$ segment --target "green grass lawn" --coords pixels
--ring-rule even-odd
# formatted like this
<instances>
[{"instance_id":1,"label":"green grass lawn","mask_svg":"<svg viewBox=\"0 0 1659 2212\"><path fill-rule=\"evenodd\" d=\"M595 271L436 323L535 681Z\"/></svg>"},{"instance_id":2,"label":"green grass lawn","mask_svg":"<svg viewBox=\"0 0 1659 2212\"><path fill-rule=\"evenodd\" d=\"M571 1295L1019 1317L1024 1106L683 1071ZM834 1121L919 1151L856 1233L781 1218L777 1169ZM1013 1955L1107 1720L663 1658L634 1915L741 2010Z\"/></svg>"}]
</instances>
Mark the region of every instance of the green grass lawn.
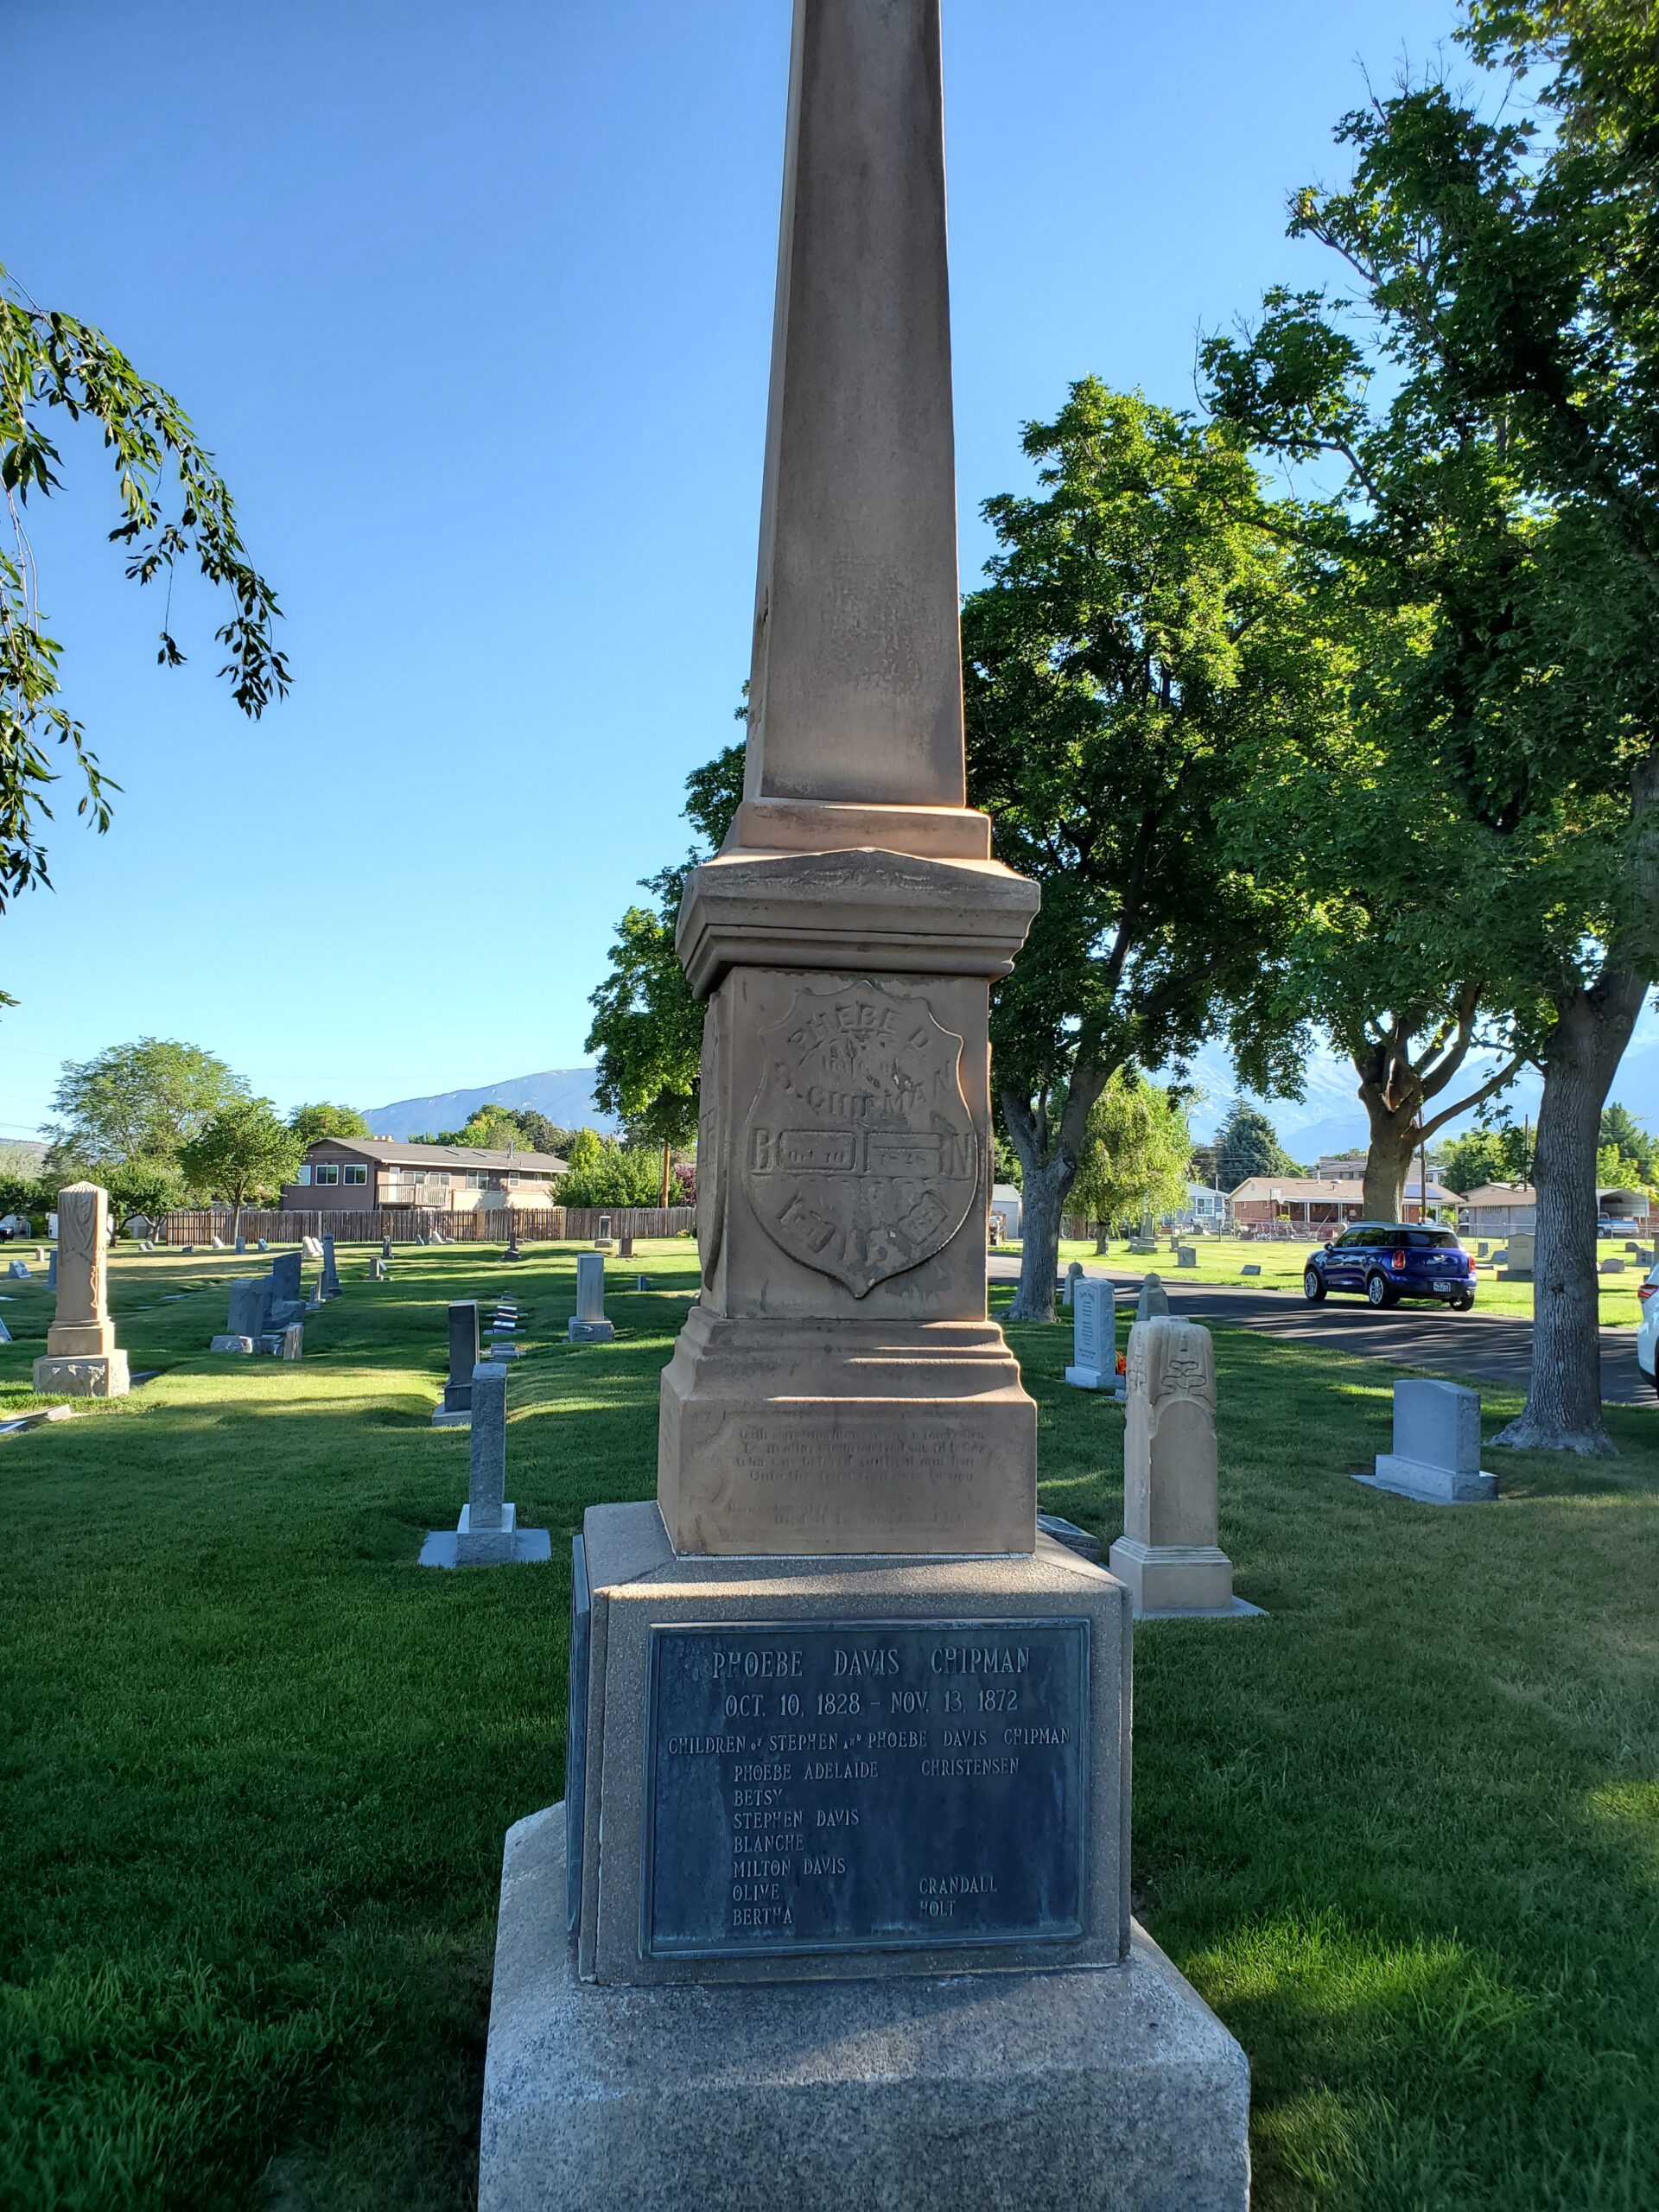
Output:
<instances>
[{"instance_id":1,"label":"green grass lawn","mask_svg":"<svg viewBox=\"0 0 1659 2212\"><path fill-rule=\"evenodd\" d=\"M1182 1269L1166 1237L1155 1256L1132 1255L1123 1239L1113 1240L1100 1264L1122 1268L1154 1268L1166 1278L1209 1284L1240 1284L1302 1296L1301 1281L1310 1241L1262 1242L1229 1238L1199 1237L1192 1240L1199 1257L1196 1268ZM1599 1244L1598 1262L1612 1256L1627 1262L1624 1274L1601 1280L1599 1285L1599 1317L1603 1325L1636 1327L1640 1314L1637 1289L1649 1272L1625 1252L1623 1240ZM1477 1311L1530 1319L1533 1312L1533 1285L1499 1281L1497 1271L1483 1262L1478 1268ZM1059 1249L1063 1267L1075 1258L1091 1264L1098 1256L1093 1241L1064 1240ZM1260 1267L1260 1278L1243 1276L1245 1265ZM1005 1253L1018 1254L1022 1248L1015 1242L1001 1248Z\"/></svg>"},{"instance_id":2,"label":"green grass lawn","mask_svg":"<svg viewBox=\"0 0 1659 2212\"><path fill-rule=\"evenodd\" d=\"M134 1368L164 1370L127 1400L0 1443L9 1556L0 1598L7 1689L0 1801L0 2206L454 2212L471 2203L500 1840L509 1822L561 1794L569 1534L588 1502L648 1495L654 1480L657 1377L696 1277L683 1243L610 1267L613 1287L643 1269L660 1288L611 1292L614 1346L565 1346L574 1255L540 1249L518 1269L465 1248L399 1253L391 1282L367 1283L365 1249L341 1255L346 1295L308 1322L303 1364L208 1358L232 1259L118 1260L114 1302ZM1148 1624L1136 1638L1135 1858L1137 1910L1243 2042L1253 2063L1258 2209L1649 2212L1659 2197L1659 1408L1607 1408L1623 1458L1593 1464L1498 1456L1506 1497L1496 1507L1437 1512L1351 1484L1389 1435L1389 1370L1335 1352L1220 1332L1224 1542L1265 1621ZM444 1302L512 1284L533 1351L512 1372L509 1495L556 1539L551 1567L442 1574L413 1565L424 1530L453 1524L465 1491L466 1435L428 1426L444 1358ZM1039 1409L1044 1503L1109 1535L1119 1527L1122 1414L1062 1383L1067 1327L1011 1332ZM20 1397L44 1295L16 1284L0 1384ZM1516 1408L1490 1392L1488 1433Z\"/></svg>"}]
</instances>

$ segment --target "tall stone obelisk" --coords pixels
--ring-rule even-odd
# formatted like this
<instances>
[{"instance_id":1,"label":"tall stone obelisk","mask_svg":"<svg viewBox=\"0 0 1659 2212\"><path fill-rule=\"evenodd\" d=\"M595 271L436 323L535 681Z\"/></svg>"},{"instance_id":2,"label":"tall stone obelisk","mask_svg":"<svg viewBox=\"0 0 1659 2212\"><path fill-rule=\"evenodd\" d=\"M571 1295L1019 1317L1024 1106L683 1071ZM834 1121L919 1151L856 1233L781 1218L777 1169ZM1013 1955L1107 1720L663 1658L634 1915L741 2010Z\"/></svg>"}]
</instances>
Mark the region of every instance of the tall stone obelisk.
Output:
<instances>
[{"instance_id":1,"label":"tall stone obelisk","mask_svg":"<svg viewBox=\"0 0 1659 2212\"><path fill-rule=\"evenodd\" d=\"M678 944L693 988L708 1001L698 1170L703 1290L663 1382L658 1501L681 1554L1030 1552L1035 1541L1035 1414L998 1330L987 1321L985 1255L991 1166L988 989L1009 969L1038 905L1035 887L991 861L988 818L966 806L938 0L817 0L797 10L744 798L725 850L689 881Z\"/></svg>"},{"instance_id":2,"label":"tall stone obelisk","mask_svg":"<svg viewBox=\"0 0 1659 2212\"><path fill-rule=\"evenodd\" d=\"M1241 2212L1248 2199L1248 2069L1238 2047L1128 1916L1129 1613L1123 1585L1036 1530L1034 1410L985 1301L990 1147L988 992L1012 966L1038 904L1033 887L991 860L988 821L964 804L938 0L798 0L745 798L726 848L687 883L678 950L707 1013L698 1166L702 1290L662 1381L657 1504L591 1507L575 1545L564 1801L510 1831L504 1869L481 2135L480 2212L565 2205L831 2210L901 2201L908 2212L1068 2205Z\"/></svg>"}]
</instances>

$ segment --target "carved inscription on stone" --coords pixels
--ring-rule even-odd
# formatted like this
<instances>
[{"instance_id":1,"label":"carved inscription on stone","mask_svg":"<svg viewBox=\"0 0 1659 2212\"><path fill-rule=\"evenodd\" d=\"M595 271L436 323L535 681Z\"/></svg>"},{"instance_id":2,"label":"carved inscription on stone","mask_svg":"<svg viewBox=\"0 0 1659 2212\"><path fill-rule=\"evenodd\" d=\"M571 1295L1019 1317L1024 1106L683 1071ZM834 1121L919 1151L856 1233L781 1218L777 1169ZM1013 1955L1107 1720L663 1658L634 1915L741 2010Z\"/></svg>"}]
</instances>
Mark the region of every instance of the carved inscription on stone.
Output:
<instances>
[{"instance_id":1,"label":"carved inscription on stone","mask_svg":"<svg viewBox=\"0 0 1659 2212\"><path fill-rule=\"evenodd\" d=\"M652 1634L641 1946L646 1956L700 1956L1061 1941L1083 1933L1089 1778L1089 1627L1085 1620L1054 1619L659 1626Z\"/></svg>"},{"instance_id":2,"label":"carved inscription on stone","mask_svg":"<svg viewBox=\"0 0 1659 2212\"><path fill-rule=\"evenodd\" d=\"M867 980L848 987L798 993L785 1020L762 1034L766 1069L745 1130L742 1165L747 1198L769 1235L786 1253L862 1297L877 1283L924 1263L954 1237L976 1200L979 1169L979 1141L961 1082L962 1038L941 1027L923 998L898 996Z\"/></svg>"}]
</instances>

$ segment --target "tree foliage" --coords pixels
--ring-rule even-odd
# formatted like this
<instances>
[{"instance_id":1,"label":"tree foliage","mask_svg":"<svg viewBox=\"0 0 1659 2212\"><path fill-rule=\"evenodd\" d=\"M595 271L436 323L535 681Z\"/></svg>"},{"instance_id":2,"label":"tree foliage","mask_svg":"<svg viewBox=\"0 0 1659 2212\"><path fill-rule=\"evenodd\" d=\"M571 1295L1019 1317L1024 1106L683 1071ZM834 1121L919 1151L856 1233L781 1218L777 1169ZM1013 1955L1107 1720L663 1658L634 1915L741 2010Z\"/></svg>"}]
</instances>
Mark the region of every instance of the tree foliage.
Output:
<instances>
[{"instance_id":1,"label":"tree foliage","mask_svg":"<svg viewBox=\"0 0 1659 2212\"><path fill-rule=\"evenodd\" d=\"M1438 1179L1464 1196L1488 1183L1530 1184L1533 1168L1530 1133L1507 1122L1471 1130L1443 1143L1439 1160Z\"/></svg>"},{"instance_id":2,"label":"tree foliage","mask_svg":"<svg viewBox=\"0 0 1659 2212\"><path fill-rule=\"evenodd\" d=\"M1193 1177L1226 1192L1252 1177L1300 1176L1308 1171L1291 1157L1281 1143L1275 1127L1266 1113L1246 1099L1238 1098L1230 1106L1211 1143L1192 1148L1191 1162Z\"/></svg>"},{"instance_id":3,"label":"tree foliage","mask_svg":"<svg viewBox=\"0 0 1659 2212\"><path fill-rule=\"evenodd\" d=\"M141 1186L157 1205L171 1202L178 1196L177 1175L182 1150L213 1118L246 1098L246 1083L214 1054L181 1041L148 1037L111 1047L84 1063L65 1063L52 1100L56 1119L49 1127L54 1167L62 1173L86 1173L137 1204Z\"/></svg>"},{"instance_id":4,"label":"tree foliage","mask_svg":"<svg viewBox=\"0 0 1659 2212\"><path fill-rule=\"evenodd\" d=\"M350 1106L327 1102L296 1105L289 1117L289 1126L301 1140L302 1148L325 1139L370 1138L373 1134L365 1116Z\"/></svg>"},{"instance_id":5,"label":"tree foliage","mask_svg":"<svg viewBox=\"0 0 1659 2212\"><path fill-rule=\"evenodd\" d=\"M1050 1314L1059 1212L1082 1158L1090 1114L1115 1069L1175 1064L1217 1026L1256 1035L1271 1062L1272 980L1289 908L1283 888L1261 880L1250 861L1248 809L1290 730L1338 709L1329 639L1307 620L1311 601L1252 465L1234 437L1085 378L1053 423L1028 425L1024 448L1039 470L1037 496L994 498L984 510L999 541L986 584L964 607L969 796L992 815L998 857L1042 884L1044 905L1011 976L996 988L992 1021L998 1109L1024 1164L1025 1254L1016 1315Z\"/></svg>"},{"instance_id":6,"label":"tree foliage","mask_svg":"<svg viewBox=\"0 0 1659 2212\"><path fill-rule=\"evenodd\" d=\"M652 903L631 905L622 918L607 957L608 973L589 998L595 1014L585 1048L596 1055L595 1103L622 1121L632 1138L660 1147L664 1175L673 1147L691 1145L696 1135L703 1008L692 996L674 947L684 884L692 868L722 844L742 796L744 747L730 745L687 778L685 814L701 842L683 862L642 882Z\"/></svg>"},{"instance_id":7,"label":"tree foliage","mask_svg":"<svg viewBox=\"0 0 1659 2212\"><path fill-rule=\"evenodd\" d=\"M0 909L30 885L50 883L43 829L54 812L45 795L66 759L82 784L77 811L105 830L115 790L59 692L60 644L42 628L35 563L24 518L31 496L48 497L60 486L60 454L48 428L55 410L71 424L86 417L99 427L115 469L120 515L109 537L125 549L127 576L147 584L187 558L229 597L230 612L217 632L236 705L254 719L289 688L289 667L274 639L280 612L273 589L247 559L231 496L176 398L140 373L102 332L60 311L43 309L0 267L0 484L11 524L11 544L0 547ZM158 660L176 666L186 658L162 618Z\"/></svg>"},{"instance_id":8,"label":"tree foliage","mask_svg":"<svg viewBox=\"0 0 1659 2212\"><path fill-rule=\"evenodd\" d=\"M245 1205L278 1198L283 1185L295 1179L306 1147L297 1131L277 1117L270 1100L243 1096L226 1106L180 1147L177 1165L192 1192L225 1201L239 1213Z\"/></svg>"},{"instance_id":9,"label":"tree foliage","mask_svg":"<svg viewBox=\"0 0 1659 2212\"><path fill-rule=\"evenodd\" d=\"M1085 1147L1068 1199L1071 1209L1109 1228L1139 1217L1144 1210L1154 1217L1185 1207L1192 1141L1186 1115L1187 1093L1177 1086L1159 1086L1133 1070L1116 1070L1094 1105L1087 1124Z\"/></svg>"},{"instance_id":10,"label":"tree foliage","mask_svg":"<svg viewBox=\"0 0 1659 2212\"><path fill-rule=\"evenodd\" d=\"M659 1204L660 1153L652 1148L625 1146L614 1139L584 1128L573 1135L568 1154L568 1172L559 1184L558 1198L560 1205L581 1209L604 1206L649 1208ZM679 1202L671 1180L670 1204Z\"/></svg>"},{"instance_id":11,"label":"tree foliage","mask_svg":"<svg viewBox=\"0 0 1659 2212\"><path fill-rule=\"evenodd\" d=\"M1242 435L1290 461L1335 465L1340 481L1315 517L1324 543L1360 570L1380 604L1418 614L1418 649L1401 667L1392 757L1418 759L1482 841L1484 981L1546 1076L1537 1137L1539 1294L1529 1403L1505 1442L1606 1450L1600 1411L1592 1216L1599 1111L1659 961L1659 662L1650 649L1659 588L1659 151L1630 77L1652 85L1652 10L1624 0L1472 0L1463 34L1480 57L1552 69L1540 117L1515 99L1497 116L1435 79L1348 116L1338 133L1355 157L1349 183L1294 196L1291 229L1338 257L1344 289L1271 293L1255 332L1208 342L1202 355L1217 410Z\"/></svg>"}]
</instances>

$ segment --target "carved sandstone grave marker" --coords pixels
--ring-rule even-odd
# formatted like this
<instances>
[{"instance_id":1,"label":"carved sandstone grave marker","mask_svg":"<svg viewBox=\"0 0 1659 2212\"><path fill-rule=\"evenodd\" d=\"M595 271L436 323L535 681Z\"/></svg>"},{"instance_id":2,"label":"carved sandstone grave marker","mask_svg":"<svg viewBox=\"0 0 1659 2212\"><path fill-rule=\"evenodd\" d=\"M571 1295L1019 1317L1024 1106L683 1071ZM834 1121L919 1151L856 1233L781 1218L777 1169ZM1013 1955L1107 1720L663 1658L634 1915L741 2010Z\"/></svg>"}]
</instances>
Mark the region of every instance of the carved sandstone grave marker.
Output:
<instances>
[{"instance_id":1,"label":"carved sandstone grave marker","mask_svg":"<svg viewBox=\"0 0 1659 2212\"><path fill-rule=\"evenodd\" d=\"M128 1394L130 1385L126 1353L117 1346L107 1306L108 1195L101 1187L85 1181L65 1187L58 1195L58 1262L55 1317L48 1330L47 1354L33 1363L33 1386L36 1392L78 1396L111 1397Z\"/></svg>"},{"instance_id":2,"label":"carved sandstone grave marker","mask_svg":"<svg viewBox=\"0 0 1659 2212\"><path fill-rule=\"evenodd\" d=\"M1201 1614L1231 1616L1260 1611L1233 1596L1231 1563L1218 1546L1218 1471L1213 1345L1206 1328L1165 1315L1135 1322L1129 1338L1124 1461L1124 1535L1109 1549L1110 1569L1132 1592L1136 1615Z\"/></svg>"}]
</instances>

